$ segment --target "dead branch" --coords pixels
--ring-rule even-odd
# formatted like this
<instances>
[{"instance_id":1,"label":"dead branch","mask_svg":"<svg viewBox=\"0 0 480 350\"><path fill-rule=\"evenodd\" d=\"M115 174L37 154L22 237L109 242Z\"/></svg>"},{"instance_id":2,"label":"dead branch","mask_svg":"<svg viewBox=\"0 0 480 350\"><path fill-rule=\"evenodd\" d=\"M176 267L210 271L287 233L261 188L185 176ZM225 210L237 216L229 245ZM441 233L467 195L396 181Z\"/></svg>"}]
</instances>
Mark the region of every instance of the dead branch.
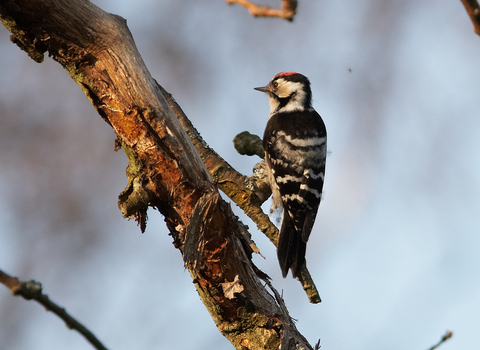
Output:
<instances>
[{"instance_id":1,"label":"dead branch","mask_svg":"<svg viewBox=\"0 0 480 350\"><path fill-rule=\"evenodd\" d=\"M160 87L161 91L175 114L180 121L189 136L197 151L200 155L212 177L216 182L221 190L241 208L255 223L258 229L264 233L276 247L278 240L278 230L263 211L261 205L271 194L270 187L265 188L265 182L260 182L255 180L255 176L246 177L238 172L232 167L228 163L206 144L200 134L196 129L170 94ZM305 263L298 278L311 303L320 303L321 299L318 291ZM256 154L260 152L253 152Z\"/></svg>"},{"instance_id":2,"label":"dead branch","mask_svg":"<svg viewBox=\"0 0 480 350\"><path fill-rule=\"evenodd\" d=\"M298 4L297 0L281 0L282 5L281 9L272 8L268 6L264 6L258 5L247 0L224 0L229 4L237 4L244 7L249 11L252 16L257 17L276 17L288 20L293 22L293 18L296 14L297 3Z\"/></svg>"},{"instance_id":3,"label":"dead branch","mask_svg":"<svg viewBox=\"0 0 480 350\"><path fill-rule=\"evenodd\" d=\"M238 153L242 155L246 155L251 156L256 155L263 159L264 159L263 141L259 136L252 134L247 131L245 131L236 135L233 140L234 146Z\"/></svg>"},{"instance_id":4,"label":"dead branch","mask_svg":"<svg viewBox=\"0 0 480 350\"><path fill-rule=\"evenodd\" d=\"M429 350L433 350L437 348L443 343L449 339L453 336L453 333L451 331L447 331L442 337L439 342L430 348L429 349Z\"/></svg>"},{"instance_id":5,"label":"dead branch","mask_svg":"<svg viewBox=\"0 0 480 350\"><path fill-rule=\"evenodd\" d=\"M137 179L126 193L126 199L141 187L141 193L135 201L134 215L141 221L147 210L141 205L137 205L139 201L159 210L163 215L176 247L180 250L200 296L222 334L238 349L279 349L281 343L297 349L313 349L296 328L285 308L280 305L275 294L265 287L263 281L266 277L251 261L252 250L244 237L243 228L227 203L222 200L214 183L203 162L180 123L164 98L156 82L150 75L137 49L124 19L105 12L86 0L1 0L0 5L0 20L12 33L12 40L38 62L42 62L45 51L66 69L104 120L112 127L121 145L135 153L137 165L129 174ZM130 213L128 201L123 213ZM234 284L236 292L227 289Z\"/></svg>"},{"instance_id":6,"label":"dead branch","mask_svg":"<svg viewBox=\"0 0 480 350\"><path fill-rule=\"evenodd\" d=\"M48 295L42 293L42 284L33 280L26 282L20 282L17 277L13 277L0 270L0 282L10 289L12 295L22 297L26 300L34 300L44 306L47 311L50 311L55 314L63 320L68 328L78 331L89 342L97 349L102 350L108 349L96 338L94 334L69 314L66 310L50 300Z\"/></svg>"}]
</instances>

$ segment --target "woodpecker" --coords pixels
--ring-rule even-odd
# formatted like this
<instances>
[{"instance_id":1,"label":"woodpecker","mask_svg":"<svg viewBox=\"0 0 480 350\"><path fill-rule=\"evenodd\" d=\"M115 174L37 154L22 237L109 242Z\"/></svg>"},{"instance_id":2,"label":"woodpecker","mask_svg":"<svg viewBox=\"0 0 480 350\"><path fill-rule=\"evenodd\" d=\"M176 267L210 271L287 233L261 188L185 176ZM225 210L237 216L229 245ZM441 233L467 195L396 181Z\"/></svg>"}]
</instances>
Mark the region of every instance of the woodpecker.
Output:
<instances>
[{"instance_id":1,"label":"woodpecker","mask_svg":"<svg viewBox=\"0 0 480 350\"><path fill-rule=\"evenodd\" d=\"M312 94L308 78L301 74L294 72L283 72L277 74L267 86L254 89L267 94L270 107L270 113L264 133L263 144L271 189L273 194L272 201L272 211L280 207L283 211L282 220L277 249L277 253L283 277L286 277L290 268L294 278L299 276L300 271L305 262L306 244L314 224L321 198L325 172L327 135L325 126L321 116L312 108Z\"/></svg>"}]
</instances>

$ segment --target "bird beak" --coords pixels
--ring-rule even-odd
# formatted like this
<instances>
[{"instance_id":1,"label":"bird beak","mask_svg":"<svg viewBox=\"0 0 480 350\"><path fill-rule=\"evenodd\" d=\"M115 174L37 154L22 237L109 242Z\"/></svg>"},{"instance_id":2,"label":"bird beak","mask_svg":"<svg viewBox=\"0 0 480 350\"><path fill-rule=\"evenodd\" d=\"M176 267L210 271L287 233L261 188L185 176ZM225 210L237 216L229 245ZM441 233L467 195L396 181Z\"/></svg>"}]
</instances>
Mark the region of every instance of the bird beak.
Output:
<instances>
[{"instance_id":1,"label":"bird beak","mask_svg":"<svg viewBox=\"0 0 480 350\"><path fill-rule=\"evenodd\" d=\"M258 87L254 88L255 90L260 91L265 93L270 92L270 90L268 86L264 86L266 87Z\"/></svg>"}]
</instances>

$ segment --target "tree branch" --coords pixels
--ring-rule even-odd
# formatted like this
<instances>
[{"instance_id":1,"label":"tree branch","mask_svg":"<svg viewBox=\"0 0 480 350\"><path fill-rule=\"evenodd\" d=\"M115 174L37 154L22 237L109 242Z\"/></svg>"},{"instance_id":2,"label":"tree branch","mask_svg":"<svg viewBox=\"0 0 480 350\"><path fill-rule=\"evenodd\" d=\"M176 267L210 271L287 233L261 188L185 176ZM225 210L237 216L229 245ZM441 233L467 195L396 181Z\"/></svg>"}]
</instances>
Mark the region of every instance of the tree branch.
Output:
<instances>
[{"instance_id":1,"label":"tree branch","mask_svg":"<svg viewBox=\"0 0 480 350\"><path fill-rule=\"evenodd\" d=\"M244 7L249 11L252 16L257 17L276 17L292 21L296 13L297 4L297 0L282 0L282 5L281 9L277 9L266 6L261 6L251 2L248 0L224 0L229 4L237 4Z\"/></svg>"},{"instance_id":2,"label":"tree branch","mask_svg":"<svg viewBox=\"0 0 480 350\"><path fill-rule=\"evenodd\" d=\"M46 308L47 311L51 311L63 320L68 328L76 330L82 335L97 349L102 350L108 349L96 338L94 334L69 314L66 310L50 300L48 296L42 293L42 284L33 280L26 282L20 282L17 277L13 277L0 270L0 282L10 289L12 295L22 297L26 300L35 300Z\"/></svg>"},{"instance_id":3,"label":"tree branch","mask_svg":"<svg viewBox=\"0 0 480 350\"><path fill-rule=\"evenodd\" d=\"M257 175L246 177L238 172L213 150L208 146L199 133L170 94L160 87L161 91L175 114L182 124L199 154L207 167L212 177L217 183L220 189L242 209L250 218L256 224L258 229L264 233L276 247L278 242L278 230L261 208L262 203L270 196L271 192L269 185L264 181L257 181ZM321 303L321 298L318 291L305 263L298 278L311 303ZM254 154L260 153L255 150Z\"/></svg>"},{"instance_id":4,"label":"tree branch","mask_svg":"<svg viewBox=\"0 0 480 350\"><path fill-rule=\"evenodd\" d=\"M474 32L478 35L480 35L480 6L477 0L461 0L474 26Z\"/></svg>"},{"instance_id":5,"label":"tree branch","mask_svg":"<svg viewBox=\"0 0 480 350\"><path fill-rule=\"evenodd\" d=\"M451 331L447 331L442 337L438 343L432 346L429 350L433 350L436 349L443 343L452 337L453 333Z\"/></svg>"},{"instance_id":6,"label":"tree branch","mask_svg":"<svg viewBox=\"0 0 480 350\"><path fill-rule=\"evenodd\" d=\"M251 156L256 155L263 159L264 159L263 141L259 136L252 134L247 131L245 131L236 135L233 140L234 146L238 153L242 155L246 155Z\"/></svg>"},{"instance_id":7,"label":"tree branch","mask_svg":"<svg viewBox=\"0 0 480 350\"><path fill-rule=\"evenodd\" d=\"M120 143L136 154L138 165L133 172L136 179L133 188L141 187L140 201L159 210L164 216L175 245L181 252L200 296L222 334L238 349L278 349L283 344L282 348L313 349L298 331L287 312L279 303L275 293L266 288L263 281L268 278L251 262L252 251L244 236L245 228L236 218L228 204L223 201L203 162L183 128L165 100L156 82L149 74L123 18L105 12L86 0L0 0L0 19L12 33L12 40L29 53L30 57L40 62L45 52L64 67L81 88L101 116L115 131ZM135 208L136 215L147 214L141 205Z\"/></svg>"}]
</instances>

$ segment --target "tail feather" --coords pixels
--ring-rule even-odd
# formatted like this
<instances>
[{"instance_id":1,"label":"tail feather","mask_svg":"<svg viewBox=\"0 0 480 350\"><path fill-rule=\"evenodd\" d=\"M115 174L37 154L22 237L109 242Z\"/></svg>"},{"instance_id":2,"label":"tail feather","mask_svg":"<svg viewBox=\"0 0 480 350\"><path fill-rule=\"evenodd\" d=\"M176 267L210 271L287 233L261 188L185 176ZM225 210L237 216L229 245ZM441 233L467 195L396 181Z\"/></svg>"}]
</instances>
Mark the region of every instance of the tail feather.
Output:
<instances>
[{"instance_id":1,"label":"tail feather","mask_svg":"<svg viewBox=\"0 0 480 350\"><path fill-rule=\"evenodd\" d=\"M306 243L308 240L314 224L317 212L317 210L313 210L315 211L310 211L306 213L304 222L302 230L302 240Z\"/></svg>"},{"instance_id":2,"label":"tail feather","mask_svg":"<svg viewBox=\"0 0 480 350\"><path fill-rule=\"evenodd\" d=\"M292 232L295 232L293 222L285 213L282 221L282 225L279 234L279 238L277 248L277 254L281 269L283 277L285 278L291 265L292 254L291 253L291 243L293 236Z\"/></svg>"},{"instance_id":3,"label":"tail feather","mask_svg":"<svg viewBox=\"0 0 480 350\"><path fill-rule=\"evenodd\" d=\"M284 213L278 241L277 253L283 277L286 277L290 268L291 268L293 277L297 277L305 261L306 245L302 238L302 235L296 230L292 219Z\"/></svg>"},{"instance_id":4,"label":"tail feather","mask_svg":"<svg viewBox=\"0 0 480 350\"><path fill-rule=\"evenodd\" d=\"M295 237L293 247L293 253L291 269L292 270L292 274L294 278L298 277L303 266L305 262L306 247L306 243L301 238L300 234L296 233L295 232Z\"/></svg>"}]
</instances>

